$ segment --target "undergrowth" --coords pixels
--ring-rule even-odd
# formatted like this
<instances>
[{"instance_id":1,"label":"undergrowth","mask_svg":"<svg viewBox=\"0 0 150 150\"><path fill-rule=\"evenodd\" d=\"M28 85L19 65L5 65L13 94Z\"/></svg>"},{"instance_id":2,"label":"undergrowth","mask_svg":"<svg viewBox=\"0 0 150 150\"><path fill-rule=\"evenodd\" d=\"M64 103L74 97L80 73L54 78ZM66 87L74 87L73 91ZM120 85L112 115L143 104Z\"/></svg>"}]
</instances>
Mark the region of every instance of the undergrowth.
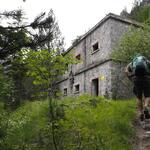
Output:
<instances>
[{"instance_id":1,"label":"undergrowth","mask_svg":"<svg viewBox=\"0 0 150 150\"><path fill-rule=\"evenodd\" d=\"M134 135L134 129L132 123L135 117L135 100L120 100L116 101L108 100L102 97L92 97L87 95L83 95L75 98L66 98L57 102L57 106L62 106L59 108L64 108L59 111L60 109L56 109L56 114L61 115L63 113L62 117L59 118L55 124L55 137L57 141L58 150L132 150L132 145L130 141ZM0 149L5 150L49 150L49 149L53 150L52 142L51 125L49 121L48 101L37 101L33 102L29 102L24 105L8 115L3 116L2 113L6 114L7 113L3 110L0 103L0 120L1 118L0 127L0 133L4 133L0 138Z\"/></svg>"},{"instance_id":2,"label":"undergrowth","mask_svg":"<svg viewBox=\"0 0 150 150\"><path fill-rule=\"evenodd\" d=\"M131 142L130 144L130 140L134 135L134 130L132 124L133 119L134 121L135 113L135 101L133 100L121 101L123 100L113 101L107 100L101 97L96 97L82 96L80 97L75 99L69 98L65 101L64 99L63 103L65 104L69 104L66 110L66 120L61 120L61 123L63 127L67 132L68 130L68 135L66 135L66 140L68 144L66 145L65 149L67 150L71 149L72 150L80 149L89 150L128 150L132 149Z\"/></svg>"}]
</instances>

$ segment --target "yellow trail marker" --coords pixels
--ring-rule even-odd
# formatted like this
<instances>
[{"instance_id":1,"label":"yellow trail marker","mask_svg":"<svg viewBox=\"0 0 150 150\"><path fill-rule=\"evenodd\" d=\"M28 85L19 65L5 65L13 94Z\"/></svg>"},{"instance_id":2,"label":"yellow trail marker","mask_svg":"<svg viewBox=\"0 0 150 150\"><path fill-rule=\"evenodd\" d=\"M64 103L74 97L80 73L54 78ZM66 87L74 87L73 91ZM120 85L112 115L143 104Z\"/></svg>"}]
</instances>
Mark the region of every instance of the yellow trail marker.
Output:
<instances>
[{"instance_id":1,"label":"yellow trail marker","mask_svg":"<svg viewBox=\"0 0 150 150\"><path fill-rule=\"evenodd\" d=\"M101 75L100 78L100 80L105 80L105 76L103 75Z\"/></svg>"}]
</instances>

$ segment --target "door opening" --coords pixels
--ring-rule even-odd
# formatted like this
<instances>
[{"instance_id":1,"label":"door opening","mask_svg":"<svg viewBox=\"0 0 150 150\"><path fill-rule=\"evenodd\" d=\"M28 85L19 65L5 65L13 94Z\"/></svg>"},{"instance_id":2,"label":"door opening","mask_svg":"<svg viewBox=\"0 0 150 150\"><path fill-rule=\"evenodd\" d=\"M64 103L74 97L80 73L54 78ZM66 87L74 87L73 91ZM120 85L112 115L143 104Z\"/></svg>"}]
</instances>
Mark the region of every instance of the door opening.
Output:
<instances>
[{"instance_id":1,"label":"door opening","mask_svg":"<svg viewBox=\"0 0 150 150\"><path fill-rule=\"evenodd\" d=\"M98 78L94 79L92 81L92 95L97 96L99 95L99 82Z\"/></svg>"}]
</instances>

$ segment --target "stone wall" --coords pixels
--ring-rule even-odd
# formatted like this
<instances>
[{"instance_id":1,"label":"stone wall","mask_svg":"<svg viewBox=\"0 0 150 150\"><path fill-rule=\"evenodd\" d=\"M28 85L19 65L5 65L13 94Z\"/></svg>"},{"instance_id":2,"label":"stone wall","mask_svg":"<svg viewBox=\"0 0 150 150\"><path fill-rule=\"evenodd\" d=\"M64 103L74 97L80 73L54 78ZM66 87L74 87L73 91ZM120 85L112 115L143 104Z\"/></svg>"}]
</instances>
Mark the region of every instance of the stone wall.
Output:
<instances>
[{"instance_id":1,"label":"stone wall","mask_svg":"<svg viewBox=\"0 0 150 150\"><path fill-rule=\"evenodd\" d=\"M108 61L100 65L93 67L82 72L78 74L74 75L74 82L72 90L70 87L69 80L69 79L66 80L59 83L60 90L61 90L63 94L65 88L67 88L67 94L68 96L75 95L79 95L85 93L92 94L92 80L94 79L98 79L99 84L98 87L98 95L107 96L110 98L111 98L111 67L111 63L112 62ZM75 87L77 86L75 85L79 85L79 91L76 91Z\"/></svg>"},{"instance_id":2,"label":"stone wall","mask_svg":"<svg viewBox=\"0 0 150 150\"><path fill-rule=\"evenodd\" d=\"M115 48L119 42L121 38L126 32L127 30L128 32L128 30L130 26L130 25L125 22L120 22L122 21L119 22L113 19L109 19L111 20L110 23L110 28L111 28L110 32L111 42L109 54L111 54L111 53Z\"/></svg>"},{"instance_id":3,"label":"stone wall","mask_svg":"<svg viewBox=\"0 0 150 150\"><path fill-rule=\"evenodd\" d=\"M110 62L105 62L105 63L93 68L88 70L88 71L85 72L85 86L86 84L85 90L86 88L85 92L91 94L92 94L92 80L98 78L99 86L99 92L98 92L99 94L97 95L101 95L103 96L107 94L110 94L111 90L111 75L110 66Z\"/></svg>"},{"instance_id":4,"label":"stone wall","mask_svg":"<svg viewBox=\"0 0 150 150\"><path fill-rule=\"evenodd\" d=\"M133 86L132 82L127 78L124 72L126 64L120 62L116 62L112 61L111 64L111 81L112 85L111 83L112 91L112 98L115 99L124 99L133 97L133 91L132 93Z\"/></svg>"},{"instance_id":5,"label":"stone wall","mask_svg":"<svg viewBox=\"0 0 150 150\"><path fill-rule=\"evenodd\" d=\"M90 35L86 37L86 66L88 66L97 62L102 61L100 60L108 58L108 52L109 52L111 48L111 44L110 27L111 21L110 19L108 20L101 25L100 27L93 31ZM92 45L97 42L99 43L99 47L98 51L94 52L92 50Z\"/></svg>"}]
</instances>

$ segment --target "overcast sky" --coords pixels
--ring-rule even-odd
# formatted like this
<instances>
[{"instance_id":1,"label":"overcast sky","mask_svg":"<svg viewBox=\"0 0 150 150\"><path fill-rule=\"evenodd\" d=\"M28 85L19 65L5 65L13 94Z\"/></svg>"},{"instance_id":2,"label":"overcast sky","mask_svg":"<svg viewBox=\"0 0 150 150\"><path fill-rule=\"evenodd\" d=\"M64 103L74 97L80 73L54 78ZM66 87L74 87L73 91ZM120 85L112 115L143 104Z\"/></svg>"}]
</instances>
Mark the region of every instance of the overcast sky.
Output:
<instances>
[{"instance_id":1,"label":"overcast sky","mask_svg":"<svg viewBox=\"0 0 150 150\"><path fill-rule=\"evenodd\" d=\"M110 12L119 15L122 10L126 7L128 11L130 11L134 0L26 0L26 2L23 2L23 0L0 0L0 11L7 10L12 10L16 9L21 8L25 11L27 17L31 19L32 19L42 12L44 11L48 12L52 7L53 10L59 25L61 31L63 36L65 37L66 48L67 48L71 45L71 41L76 38L76 37L85 33L86 32L97 23Z\"/></svg>"}]
</instances>

